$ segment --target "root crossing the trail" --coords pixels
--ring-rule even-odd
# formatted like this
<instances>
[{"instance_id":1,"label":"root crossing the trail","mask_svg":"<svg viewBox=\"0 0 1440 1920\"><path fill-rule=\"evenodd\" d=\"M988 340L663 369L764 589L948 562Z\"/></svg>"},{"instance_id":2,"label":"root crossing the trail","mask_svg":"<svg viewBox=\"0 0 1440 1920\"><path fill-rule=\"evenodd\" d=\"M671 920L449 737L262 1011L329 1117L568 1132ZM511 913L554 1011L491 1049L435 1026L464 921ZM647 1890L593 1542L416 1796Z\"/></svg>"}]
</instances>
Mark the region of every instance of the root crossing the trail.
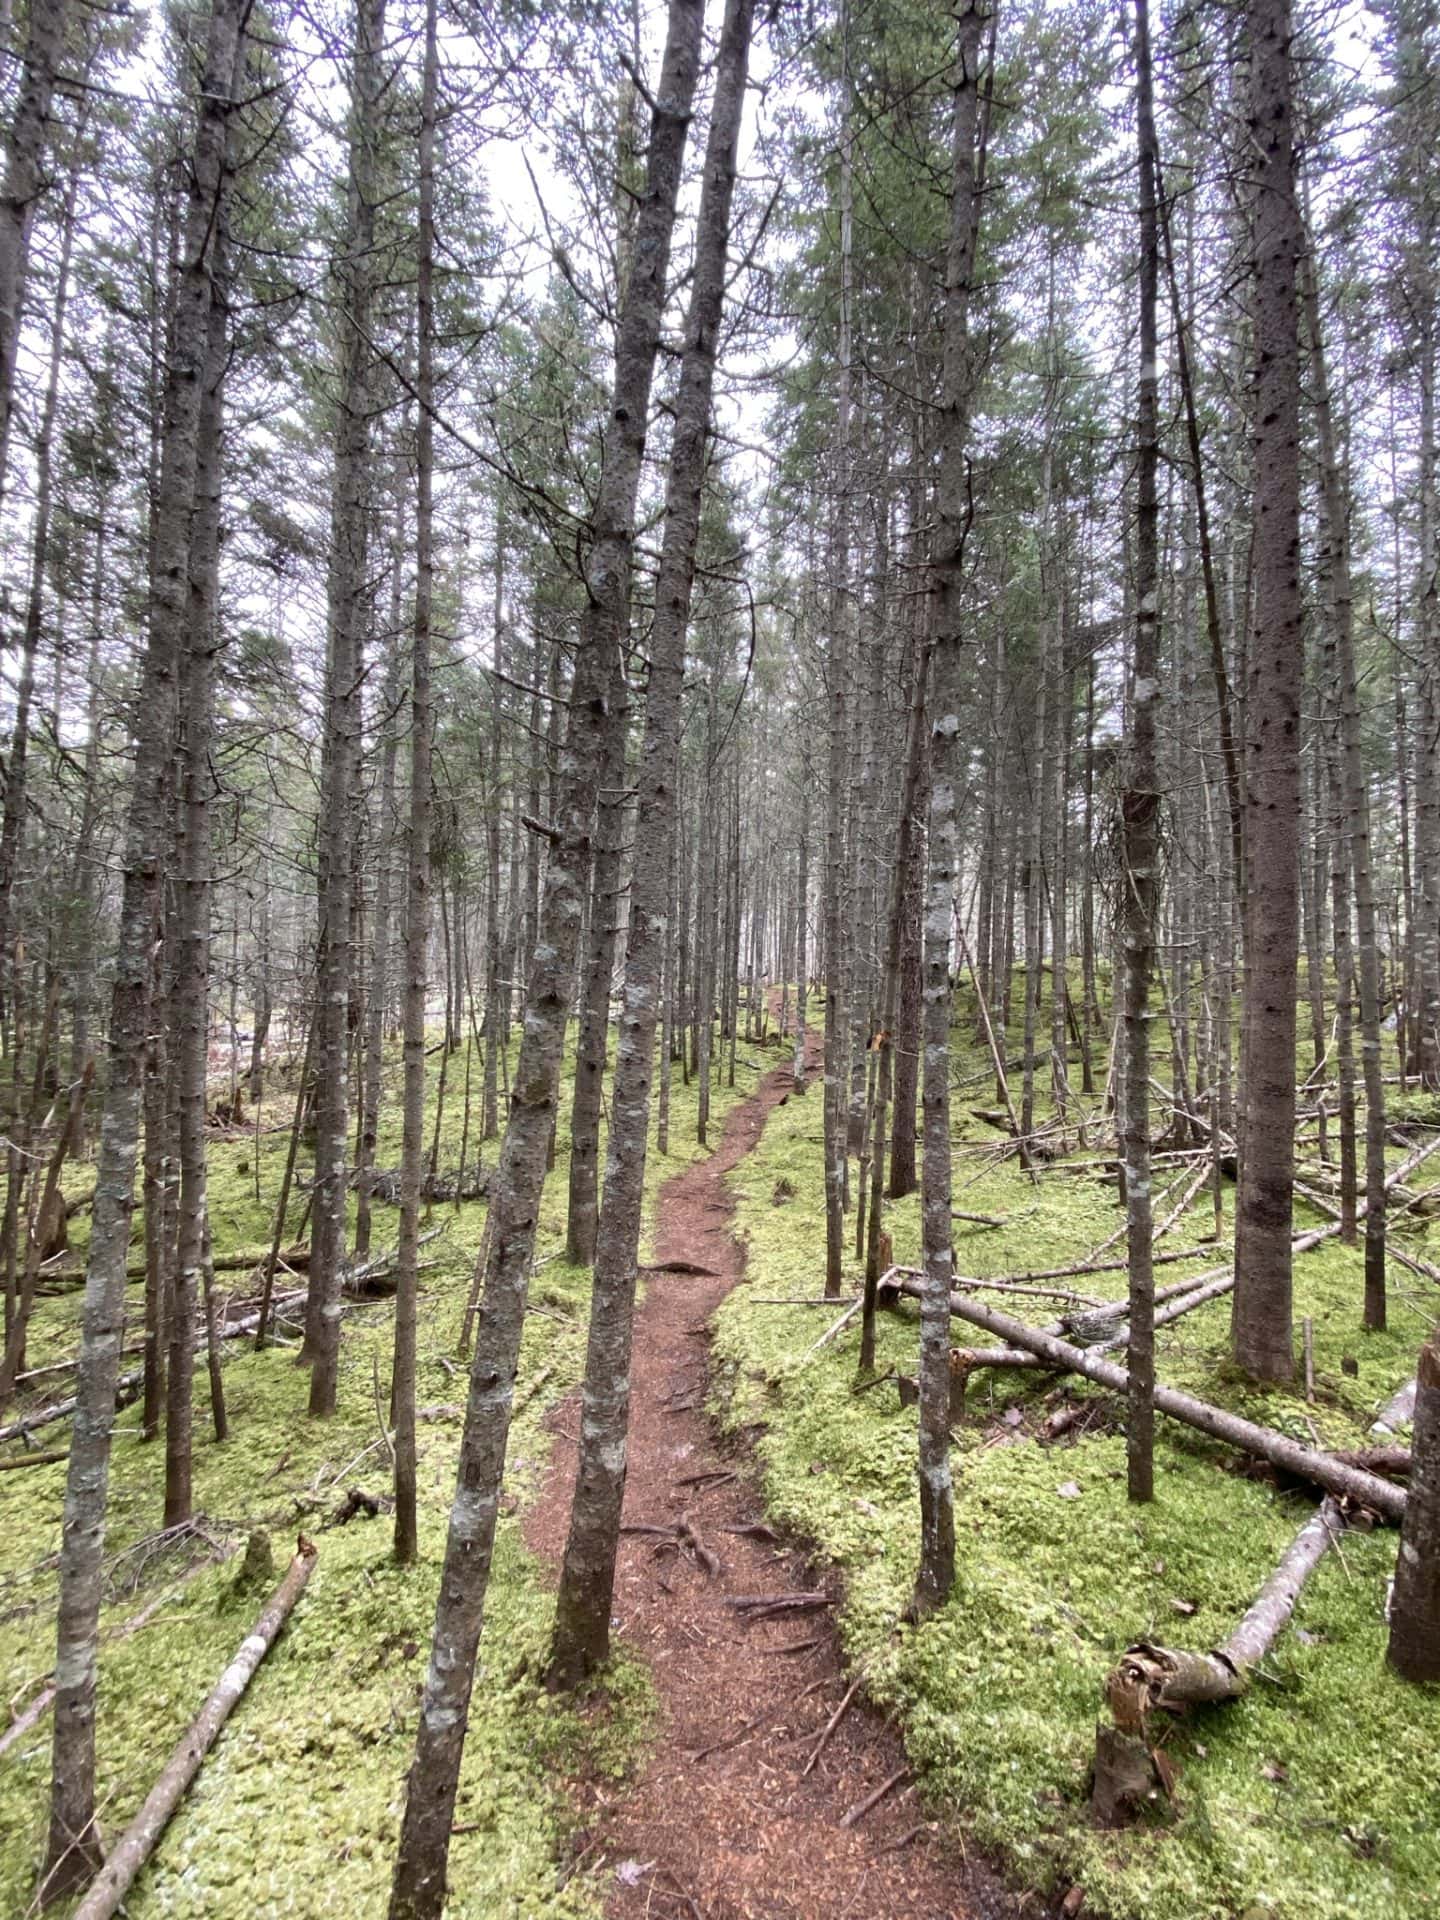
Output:
<instances>
[{"instance_id":1,"label":"root crossing the trail","mask_svg":"<svg viewBox=\"0 0 1440 1920\"><path fill-rule=\"evenodd\" d=\"M744 1252L730 1230L734 1207L724 1178L755 1147L771 1108L794 1095L788 1060L731 1111L716 1153L672 1178L663 1191L655 1256L636 1330L625 1525L615 1599L619 1635L650 1667L660 1702L660 1727L648 1761L622 1796L581 1785L586 1825L578 1846L605 1863L611 1916L697 1915L711 1920L830 1920L864 1911L899 1920L984 1920L1009 1910L999 1888L923 1820L898 1735L864 1703L863 1679L845 1671L833 1618L841 1593L834 1574L769 1528L747 1459L719 1443L704 1410L708 1350L696 1333L743 1274ZM564 1405L553 1417L558 1449L542 1495L527 1519L527 1536L553 1566L563 1550L576 1461Z\"/></svg>"}]
</instances>

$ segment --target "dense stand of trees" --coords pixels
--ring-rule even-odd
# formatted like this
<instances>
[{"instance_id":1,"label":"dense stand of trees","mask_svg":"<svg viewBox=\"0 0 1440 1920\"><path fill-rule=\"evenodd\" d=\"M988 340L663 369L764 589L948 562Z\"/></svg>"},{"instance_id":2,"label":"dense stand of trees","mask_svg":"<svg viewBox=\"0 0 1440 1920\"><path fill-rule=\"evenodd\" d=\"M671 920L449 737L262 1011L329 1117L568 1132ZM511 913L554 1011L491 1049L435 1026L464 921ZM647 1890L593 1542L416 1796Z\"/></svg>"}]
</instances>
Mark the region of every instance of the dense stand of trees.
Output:
<instances>
[{"instance_id":1,"label":"dense stand of trees","mask_svg":"<svg viewBox=\"0 0 1440 1920\"><path fill-rule=\"evenodd\" d=\"M258 1342L281 1247L307 1241L309 1412L324 1420L344 1390L341 1290L386 1194L400 1206L394 1377L395 1557L416 1557L415 1283L423 1208L488 1176L489 1210L461 1458L391 1913L438 1913L505 1456L521 1327L563 1073L572 1072L567 1255L595 1271L579 1470L550 1665L560 1687L605 1659L625 1472L632 1314L650 1126L666 1152L675 1076L709 1091L778 1022L806 1087L805 1030L823 1021L824 1291L864 1270L863 1368L872 1365L887 1202L921 1185L924 1227L917 1616L944 1602L956 1570L948 1433L952 1105L991 1097L955 1081L949 1035L962 1003L992 1064L995 1110L1023 1165L1118 1138L1128 1211L1131 1496L1152 1498L1152 1155L1201 1147L1238 1184L1233 1358L1258 1383L1291 1378L1294 1180L1334 1149L1340 1235L1366 1242L1356 1326L1386 1323L1386 1127L1440 1100L1440 606L1435 403L1440 311L1440 28L1420 0L1382 0L1363 46L1336 47L1332 16L1280 0L1169 9L862 1L593 9L375 0L292 13L270 0L185 0L149 16L32 0L7 21L0 240L0 560L7 656L0 854L0 1099L5 1111L3 1403L14 1394L42 1265L63 1239L66 1160L97 1162L62 1547L48 1897L94 1872L98 1637L108 1464L124 1336L143 1327L142 1431L165 1448L163 1524L190 1519L197 1352L209 1359L208 1419L225 1438L206 1174L207 1122L292 1121ZM1424 1351L1391 1657L1411 1677L1440 1675L1440 1478L1434 1342ZM401 1165L378 1166L388 1047L404 1039ZM427 1076L465 1123L458 1166L425 1137Z\"/></svg>"}]
</instances>

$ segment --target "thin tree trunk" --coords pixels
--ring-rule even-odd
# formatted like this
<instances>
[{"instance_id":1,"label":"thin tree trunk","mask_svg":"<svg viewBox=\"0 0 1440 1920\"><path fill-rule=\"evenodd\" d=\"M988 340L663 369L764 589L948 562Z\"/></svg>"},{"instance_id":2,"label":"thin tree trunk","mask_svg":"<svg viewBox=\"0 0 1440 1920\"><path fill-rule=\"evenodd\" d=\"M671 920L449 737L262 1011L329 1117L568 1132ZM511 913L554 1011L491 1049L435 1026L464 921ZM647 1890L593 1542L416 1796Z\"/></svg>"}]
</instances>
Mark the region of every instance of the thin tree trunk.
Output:
<instances>
[{"instance_id":1,"label":"thin tree trunk","mask_svg":"<svg viewBox=\"0 0 1440 1920\"><path fill-rule=\"evenodd\" d=\"M572 984L590 843L600 740L597 714L627 622L635 509L684 148L699 61L703 7L699 0L670 0L667 41L655 99L646 186L619 328L610 432L606 439L568 728L558 765L551 849L509 1117L491 1202L494 1246L474 1357L433 1640L389 1908L391 1920L433 1920L444 1904L449 1841L491 1560L537 1216Z\"/></svg>"},{"instance_id":2,"label":"thin tree trunk","mask_svg":"<svg viewBox=\"0 0 1440 1920\"><path fill-rule=\"evenodd\" d=\"M1300 772L1299 698L1303 668L1299 566L1299 389L1296 265L1301 247L1291 131L1291 28L1289 0L1249 0L1247 20L1253 70L1248 116L1250 144L1256 157L1253 243L1256 380L1255 411L1255 592L1247 707L1245 853L1247 866L1248 934L1245 944L1244 1067L1245 1129L1237 1203L1236 1283L1231 1326L1236 1363L1258 1380L1284 1382L1293 1377L1291 1237L1295 1082L1295 986L1298 939Z\"/></svg>"},{"instance_id":3,"label":"thin tree trunk","mask_svg":"<svg viewBox=\"0 0 1440 1920\"><path fill-rule=\"evenodd\" d=\"M96 1670L108 1469L124 1311L125 1267L133 1195L152 940L168 831L161 789L170 746L175 676L184 629L188 575L189 518L194 504L198 420L207 352L216 216L225 192L226 135L239 35L240 0L213 0L189 182L184 252L166 374L165 421L149 625L136 723L136 761L127 829L119 938L111 1001L108 1084L95 1196L61 1550L47 1895L55 1898L89 1879L99 1862L94 1823Z\"/></svg>"},{"instance_id":4,"label":"thin tree trunk","mask_svg":"<svg viewBox=\"0 0 1440 1920\"><path fill-rule=\"evenodd\" d=\"M192 1397L195 1306L203 1267L206 1214L206 1106L212 867L210 806L214 660L221 643L218 600L225 369L229 348L226 226L223 207L217 212L207 353L198 425L193 519L191 523L187 623L180 679L180 773L177 803L181 828L174 917L176 956L171 1004L176 1040L180 1182L177 1244L169 1306L164 1523L168 1529L191 1519Z\"/></svg>"},{"instance_id":5,"label":"thin tree trunk","mask_svg":"<svg viewBox=\"0 0 1440 1920\"><path fill-rule=\"evenodd\" d=\"M431 806L432 710L430 683L431 621L433 589L434 204L438 69L436 0L427 0L419 150L419 205L417 257L416 585L412 641L410 801L406 883L403 1123L394 1362L391 1395L395 1432L394 1484L395 1488L394 1558L408 1566L418 1557L415 1388L419 1226L422 1182Z\"/></svg>"},{"instance_id":6,"label":"thin tree trunk","mask_svg":"<svg viewBox=\"0 0 1440 1920\"><path fill-rule=\"evenodd\" d=\"M352 978L353 810L362 716L360 699L366 592L366 510L370 467L371 315L379 269L374 256L386 0L357 0L351 73L348 208L340 282L340 358L332 494L332 540L327 585L328 618L324 749L321 779L320 946L317 963L316 1136L311 1260L303 1356L312 1363L309 1409L312 1416L328 1417L336 1407L340 1343L341 1276L346 1244L349 1012Z\"/></svg>"},{"instance_id":7,"label":"thin tree trunk","mask_svg":"<svg viewBox=\"0 0 1440 1920\"><path fill-rule=\"evenodd\" d=\"M728 0L717 57L692 277L666 495L665 532L657 581L643 750L639 781L630 920L604 1188L597 1243L575 1490L561 1576L549 1673L552 1684L573 1687L608 1656L615 1569L626 1475L633 1311L647 1156L651 1076L666 943L669 849L674 826L675 768L681 727L684 660L698 543L715 364L724 296L731 207L755 0Z\"/></svg>"},{"instance_id":8,"label":"thin tree trunk","mask_svg":"<svg viewBox=\"0 0 1440 1920\"><path fill-rule=\"evenodd\" d=\"M970 303L982 202L985 128L980 114L980 66L988 17L982 0L972 0L959 15L953 98L951 205L946 263L938 491L931 568L934 654L930 763L929 857L925 915L922 1217L926 1271L921 1309L919 1476L921 1550L910 1614L921 1619L946 1601L956 1570L953 1488L949 1456L949 1297L953 1266L949 1060L951 1005L950 970L958 856L958 791L968 752L962 720L969 694L963 649L964 546L967 527L967 452L976 375L970 332Z\"/></svg>"},{"instance_id":9,"label":"thin tree trunk","mask_svg":"<svg viewBox=\"0 0 1440 1920\"><path fill-rule=\"evenodd\" d=\"M1380 959L1371 842L1369 791L1364 764L1359 692L1354 643L1347 500L1331 403L1314 261L1307 249L1302 282L1310 344L1312 397L1315 408L1321 483L1322 531L1328 559L1323 572L1336 648L1341 762L1356 921L1362 1072L1366 1105L1364 1326L1381 1331L1386 1323L1386 1216L1385 1193L1386 1113L1382 1060Z\"/></svg>"},{"instance_id":10,"label":"thin tree trunk","mask_svg":"<svg viewBox=\"0 0 1440 1920\"><path fill-rule=\"evenodd\" d=\"M1122 806L1124 854L1122 911L1124 1092L1121 1138L1126 1227L1130 1337L1127 1421L1127 1479L1130 1500L1144 1503L1153 1497L1154 1286L1150 1148L1150 987L1160 890L1158 855L1160 801L1155 745L1160 676L1159 554L1158 545L1159 379L1157 325L1158 253L1155 128L1148 0L1136 0L1135 27L1140 200L1139 223L1139 353L1134 671Z\"/></svg>"},{"instance_id":11,"label":"thin tree trunk","mask_svg":"<svg viewBox=\"0 0 1440 1920\"><path fill-rule=\"evenodd\" d=\"M65 199L56 293L52 318L50 363L34 450L36 489L31 539L31 572L23 631L10 754L5 769L3 815L0 825L0 1017L8 1005L15 895L23 854L27 801L27 774L31 705L33 699L36 661L42 636L53 501L53 438L65 341L65 326L80 174L78 167L72 169ZM0 489L4 473L5 396L0 393ZM0 268L3 272L6 202L0 197ZM3 324L0 320L0 358L5 350ZM3 288L0 284L0 311L3 315Z\"/></svg>"},{"instance_id":12,"label":"thin tree trunk","mask_svg":"<svg viewBox=\"0 0 1440 1920\"><path fill-rule=\"evenodd\" d=\"M1412 1466L1391 1604L1387 1660L1402 1677L1413 1682L1440 1682L1440 1335L1433 1333L1421 1350L1413 1421Z\"/></svg>"},{"instance_id":13,"label":"thin tree trunk","mask_svg":"<svg viewBox=\"0 0 1440 1920\"><path fill-rule=\"evenodd\" d=\"M0 192L0 495L4 488L31 231L35 206L45 182L46 139L55 77L62 53L68 19L67 0L31 0L20 83L6 146L5 176Z\"/></svg>"}]
</instances>

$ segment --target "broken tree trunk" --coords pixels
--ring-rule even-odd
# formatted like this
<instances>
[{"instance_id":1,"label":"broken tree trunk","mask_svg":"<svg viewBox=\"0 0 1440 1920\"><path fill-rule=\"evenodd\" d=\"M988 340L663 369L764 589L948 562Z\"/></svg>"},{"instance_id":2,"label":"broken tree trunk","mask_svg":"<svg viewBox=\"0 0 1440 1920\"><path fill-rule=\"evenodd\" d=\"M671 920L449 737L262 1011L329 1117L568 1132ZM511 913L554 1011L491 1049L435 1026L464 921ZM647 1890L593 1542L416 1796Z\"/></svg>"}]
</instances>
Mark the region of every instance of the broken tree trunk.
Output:
<instances>
[{"instance_id":1,"label":"broken tree trunk","mask_svg":"<svg viewBox=\"0 0 1440 1920\"><path fill-rule=\"evenodd\" d=\"M73 1920L109 1920L119 1909L136 1876L151 1855L175 1809L237 1702L243 1695L307 1583L316 1558L316 1547L302 1535L288 1571L170 1758L138 1814L117 1843L74 1914Z\"/></svg>"}]
</instances>

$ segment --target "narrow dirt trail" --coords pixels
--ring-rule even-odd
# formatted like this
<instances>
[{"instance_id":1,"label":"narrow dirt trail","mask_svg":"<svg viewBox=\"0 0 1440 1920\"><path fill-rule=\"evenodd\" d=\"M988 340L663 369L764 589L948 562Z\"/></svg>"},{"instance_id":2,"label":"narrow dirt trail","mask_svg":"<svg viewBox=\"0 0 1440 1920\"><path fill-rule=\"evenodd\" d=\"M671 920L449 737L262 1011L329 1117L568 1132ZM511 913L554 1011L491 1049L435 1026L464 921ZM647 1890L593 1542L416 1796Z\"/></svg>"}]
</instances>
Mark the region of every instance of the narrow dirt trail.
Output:
<instances>
[{"instance_id":1,"label":"narrow dirt trail","mask_svg":"<svg viewBox=\"0 0 1440 1920\"><path fill-rule=\"evenodd\" d=\"M824 1590L838 1602L839 1579L770 1531L746 1456L720 1444L705 1413L708 1316L743 1274L744 1252L730 1231L734 1209L724 1178L753 1148L772 1108L791 1095L789 1064L770 1070L751 1096L731 1110L716 1153L670 1180L662 1194L655 1256L712 1268L715 1277L662 1271L651 1274L636 1330L625 1527L622 1543L615 1606L620 1636L650 1665L661 1704L659 1735L639 1778L619 1794L588 1788L586 1854L608 1863L613 1920L763 1920L978 1920L1014 1910L1013 1899L931 1832L909 1786L899 1737L856 1696L809 1774L803 1770L848 1686L830 1607L782 1612L747 1625L726 1598ZM531 1545L557 1567L563 1550L575 1465L573 1398L551 1415L558 1439L553 1467L525 1528ZM898 1774L902 1778L847 1828L844 1817Z\"/></svg>"}]
</instances>

